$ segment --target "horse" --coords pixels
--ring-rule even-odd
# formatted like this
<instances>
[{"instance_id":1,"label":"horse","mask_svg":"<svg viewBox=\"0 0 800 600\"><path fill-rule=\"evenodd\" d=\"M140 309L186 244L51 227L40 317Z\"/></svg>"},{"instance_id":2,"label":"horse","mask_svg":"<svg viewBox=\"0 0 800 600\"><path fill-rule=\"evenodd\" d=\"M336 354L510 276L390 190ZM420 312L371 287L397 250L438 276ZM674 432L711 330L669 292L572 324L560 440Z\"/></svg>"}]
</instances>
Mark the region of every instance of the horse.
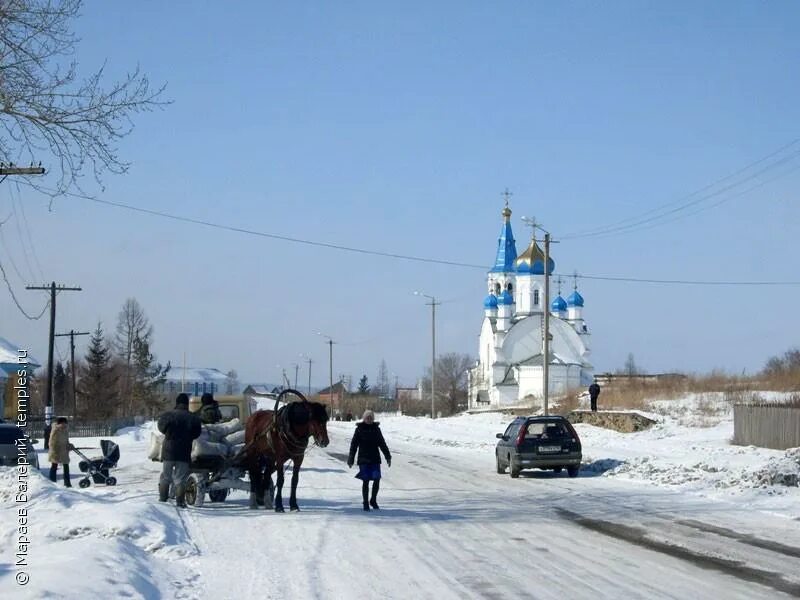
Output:
<instances>
[{"instance_id":1,"label":"horse","mask_svg":"<svg viewBox=\"0 0 800 600\"><path fill-rule=\"evenodd\" d=\"M293 464L293 473L291 481L290 511L299 511L296 498L296 490L299 477L299 473L310 438L314 437L314 444L324 448L329 444L327 429L328 414L325 405L315 402L310 402L297 390L283 390L276 400L274 411L260 410L253 413L247 421L245 435L246 460L250 481L250 509L257 509L259 504L264 504L265 482L270 481L272 472L277 470L277 476L274 508L275 512L284 512L282 497L282 489L284 481L284 464L290 459ZM277 411L279 402L283 396L290 393L302 399L298 402L290 402Z\"/></svg>"}]
</instances>

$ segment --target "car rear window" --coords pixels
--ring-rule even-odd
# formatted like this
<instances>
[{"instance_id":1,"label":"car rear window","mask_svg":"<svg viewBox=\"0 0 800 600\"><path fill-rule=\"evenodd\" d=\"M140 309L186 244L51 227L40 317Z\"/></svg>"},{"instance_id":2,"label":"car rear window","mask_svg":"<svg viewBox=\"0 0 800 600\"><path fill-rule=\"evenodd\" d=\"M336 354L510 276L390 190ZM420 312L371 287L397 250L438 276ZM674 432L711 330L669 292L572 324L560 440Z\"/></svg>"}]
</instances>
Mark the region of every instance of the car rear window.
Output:
<instances>
[{"instance_id":1,"label":"car rear window","mask_svg":"<svg viewBox=\"0 0 800 600\"><path fill-rule=\"evenodd\" d=\"M570 432L564 423L560 422L553 422L538 421L527 424L526 438L543 439L557 439L571 436Z\"/></svg>"},{"instance_id":2,"label":"car rear window","mask_svg":"<svg viewBox=\"0 0 800 600\"><path fill-rule=\"evenodd\" d=\"M19 428L15 427L0 427L0 444L14 444L17 439L21 439L25 437L23 433Z\"/></svg>"}]
</instances>

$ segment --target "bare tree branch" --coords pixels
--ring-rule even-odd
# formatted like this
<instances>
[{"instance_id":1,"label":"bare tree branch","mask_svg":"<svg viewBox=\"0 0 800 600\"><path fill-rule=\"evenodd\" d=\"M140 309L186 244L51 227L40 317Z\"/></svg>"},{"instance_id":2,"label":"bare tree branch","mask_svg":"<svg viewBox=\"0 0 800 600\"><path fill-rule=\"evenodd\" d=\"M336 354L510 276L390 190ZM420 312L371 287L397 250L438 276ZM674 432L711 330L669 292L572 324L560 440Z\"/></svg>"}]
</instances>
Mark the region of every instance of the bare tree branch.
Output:
<instances>
[{"instance_id":1,"label":"bare tree branch","mask_svg":"<svg viewBox=\"0 0 800 600\"><path fill-rule=\"evenodd\" d=\"M79 16L82 0L0 0L0 161L21 163L54 161L58 179L54 190L41 188L35 179L28 180L31 185L54 197L74 188L80 190L79 179L89 170L100 185L103 172L124 173L130 166L119 157L117 143L133 129L132 116L170 103L163 99L164 86L153 88L138 66L122 80L103 85L104 65L81 81L78 77L76 63L69 60L79 41L70 28L72 21Z\"/></svg>"}]
</instances>

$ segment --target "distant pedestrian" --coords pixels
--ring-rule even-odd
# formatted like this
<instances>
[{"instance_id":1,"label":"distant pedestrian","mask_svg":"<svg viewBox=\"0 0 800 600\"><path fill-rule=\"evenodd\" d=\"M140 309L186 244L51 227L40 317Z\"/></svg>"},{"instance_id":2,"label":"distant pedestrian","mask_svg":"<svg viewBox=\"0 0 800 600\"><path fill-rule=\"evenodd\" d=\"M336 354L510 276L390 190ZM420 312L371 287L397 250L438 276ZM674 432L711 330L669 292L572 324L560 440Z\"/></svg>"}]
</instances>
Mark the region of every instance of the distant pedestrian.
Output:
<instances>
[{"instance_id":1,"label":"distant pedestrian","mask_svg":"<svg viewBox=\"0 0 800 600\"><path fill-rule=\"evenodd\" d=\"M601 391L600 387L596 381L590 385L588 390L590 395L591 405L591 411L596 412L597 410L597 401Z\"/></svg>"},{"instance_id":2,"label":"distant pedestrian","mask_svg":"<svg viewBox=\"0 0 800 600\"><path fill-rule=\"evenodd\" d=\"M186 484L188 479L191 456L192 441L201 435L202 428L200 417L188 411L189 399L186 394L182 393L177 396L174 409L163 414L158 420L158 428L165 436L162 448L162 457L163 467L159 482L159 501L166 502L169 496L170 481L175 484L176 506L186 508L185 498Z\"/></svg>"},{"instance_id":3,"label":"distant pedestrian","mask_svg":"<svg viewBox=\"0 0 800 600\"><path fill-rule=\"evenodd\" d=\"M212 393L204 393L201 398L201 407L198 414L203 424L212 424L220 422L222 418L218 402L213 397Z\"/></svg>"},{"instance_id":4,"label":"distant pedestrian","mask_svg":"<svg viewBox=\"0 0 800 600\"><path fill-rule=\"evenodd\" d=\"M356 425L356 430L352 439L347 463L349 468L353 466L357 450L358 454L357 463L359 467L359 472L355 477L362 480L363 510L378 509L377 496L379 491L381 474L379 449L383 454L389 468L391 464L391 455L378 424L374 419L374 412L368 409L363 414L362 421ZM369 495L369 481L373 481L371 497Z\"/></svg>"},{"instance_id":5,"label":"distant pedestrian","mask_svg":"<svg viewBox=\"0 0 800 600\"><path fill-rule=\"evenodd\" d=\"M63 469L63 478L65 487L71 487L69 468L69 452L75 447L69 442L68 431L68 420L64 417L59 417L51 431L49 439L48 459L51 464L49 475L51 481L56 482L57 468L60 463Z\"/></svg>"}]
</instances>

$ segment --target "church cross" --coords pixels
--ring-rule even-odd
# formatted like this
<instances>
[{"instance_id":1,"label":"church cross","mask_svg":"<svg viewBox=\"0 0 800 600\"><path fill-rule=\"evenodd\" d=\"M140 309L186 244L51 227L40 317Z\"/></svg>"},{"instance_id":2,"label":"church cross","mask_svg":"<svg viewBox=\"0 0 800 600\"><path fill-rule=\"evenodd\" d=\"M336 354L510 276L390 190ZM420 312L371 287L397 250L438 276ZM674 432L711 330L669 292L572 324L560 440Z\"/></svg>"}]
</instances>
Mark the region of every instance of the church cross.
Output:
<instances>
[{"instance_id":1,"label":"church cross","mask_svg":"<svg viewBox=\"0 0 800 600\"><path fill-rule=\"evenodd\" d=\"M558 289L558 295L560 296L562 292L562 284L563 280L560 275L557 279Z\"/></svg>"},{"instance_id":2,"label":"church cross","mask_svg":"<svg viewBox=\"0 0 800 600\"><path fill-rule=\"evenodd\" d=\"M513 195L512 191L511 193L507 187L504 192L502 194L504 197L505 203L505 207L508 208L509 206L509 200L512 195Z\"/></svg>"},{"instance_id":3,"label":"church cross","mask_svg":"<svg viewBox=\"0 0 800 600\"><path fill-rule=\"evenodd\" d=\"M577 290L577 284L578 274L577 270L575 270L573 275L574 283L574 290L578 291Z\"/></svg>"},{"instance_id":4,"label":"church cross","mask_svg":"<svg viewBox=\"0 0 800 600\"><path fill-rule=\"evenodd\" d=\"M532 239L535 238L535 235L538 224L535 217L531 217L523 216L521 219L525 225L531 228L532 234Z\"/></svg>"}]
</instances>

